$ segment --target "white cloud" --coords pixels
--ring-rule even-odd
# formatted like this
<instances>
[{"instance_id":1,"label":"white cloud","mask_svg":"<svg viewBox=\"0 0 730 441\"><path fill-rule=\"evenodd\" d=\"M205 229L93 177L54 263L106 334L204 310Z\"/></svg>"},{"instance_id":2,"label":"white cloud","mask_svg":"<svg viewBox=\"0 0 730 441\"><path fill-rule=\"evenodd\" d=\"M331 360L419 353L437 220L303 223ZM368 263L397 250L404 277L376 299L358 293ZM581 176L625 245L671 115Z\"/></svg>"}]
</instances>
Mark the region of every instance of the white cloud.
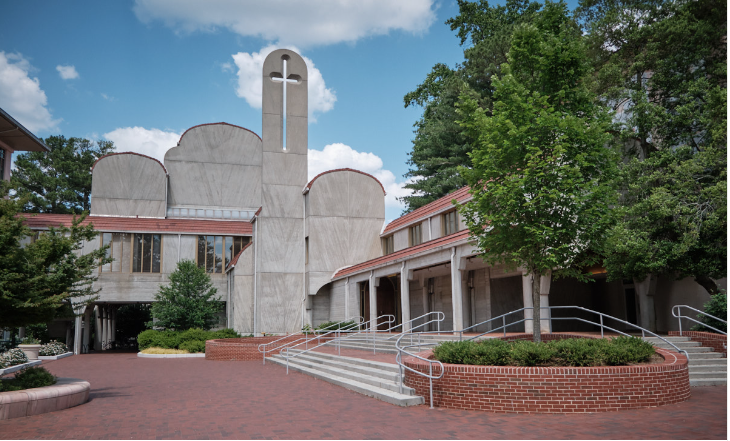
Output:
<instances>
[{"instance_id":1,"label":"white cloud","mask_svg":"<svg viewBox=\"0 0 730 441\"><path fill-rule=\"evenodd\" d=\"M59 73L60 77L64 80L76 79L79 78L79 75L75 68L75 66L71 65L65 66L59 65L55 67Z\"/></svg>"},{"instance_id":2,"label":"white cloud","mask_svg":"<svg viewBox=\"0 0 730 441\"><path fill-rule=\"evenodd\" d=\"M385 200L386 209L392 207L402 209L406 206L400 202L396 198L410 195L413 191L403 188L407 181L397 182L395 175L389 170L383 168L383 162L380 157L372 153L359 152L342 143L333 143L325 146L323 150L308 149L308 168L309 180L321 173L330 170L341 168L352 168L372 175L381 182L387 194Z\"/></svg>"},{"instance_id":3,"label":"white cloud","mask_svg":"<svg viewBox=\"0 0 730 441\"><path fill-rule=\"evenodd\" d=\"M303 1L281 0L251 1L221 0L136 0L133 10L139 20L147 24L158 20L179 33L189 33L197 31L210 32L223 28L243 36L258 37L268 41L307 47L356 41L364 37L387 34L393 30L415 33L425 32L435 20L434 0L363 0L353 1L331 0L311 0Z\"/></svg>"},{"instance_id":4,"label":"white cloud","mask_svg":"<svg viewBox=\"0 0 730 441\"><path fill-rule=\"evenodd\" d=\"M129 151L139 153L150 156L162 161L167 150L176 146L180 138L181 134L157 129L146 129L142 127L123 127L104 134L103 137L108 140L113 141L117 152L125 152Z\"/></svg>"},{"instance_id":5,"label":"white cloud","mask_svg":"<svg viewBox=\"0 0 730 441\"><path fill-rule=\"evenodd\" d=\"M279 47L270 45L257 52L248 53L242 52L232 55L235 64L238 68L238 84L236 90L237 96L244 98L251 107L258 109L262 107L262 70L264 61L267 55ZM316 114L326 112L332 109L337 98L334 91L327 88L321 72L316 68L312 59L302 56L308 67L308 111L310 122L316 122ZM288 46L287 49L300 53L296 47ZM224 64L223 71L227 70Z\"/></svg>"},{"instance_id":6,"label":"white cloud","mask_svg":"<svg viewBox=\"0 0 730 441\"><path fill-rule=\"evenodd\" d=\"M112 102L115 101L115 98L104 93L101 93L102 98L103 98L108 101Z\"/></svg>"},{"instance_id":7,"label":"white cloud","mask_svg":"<svg viewBox=\"0 0 730 441\"><path fill-rule=\"evenodd\" d=\"M21 54L0 52L0 104L4 110L17 120L31 132L40 131L56 131L61 119L53 119L51 113L47 108L47 98L45 92L41 89L39 79L29 77L29 72L33 69L29 62Z\"/></svg>"}]
</instances>

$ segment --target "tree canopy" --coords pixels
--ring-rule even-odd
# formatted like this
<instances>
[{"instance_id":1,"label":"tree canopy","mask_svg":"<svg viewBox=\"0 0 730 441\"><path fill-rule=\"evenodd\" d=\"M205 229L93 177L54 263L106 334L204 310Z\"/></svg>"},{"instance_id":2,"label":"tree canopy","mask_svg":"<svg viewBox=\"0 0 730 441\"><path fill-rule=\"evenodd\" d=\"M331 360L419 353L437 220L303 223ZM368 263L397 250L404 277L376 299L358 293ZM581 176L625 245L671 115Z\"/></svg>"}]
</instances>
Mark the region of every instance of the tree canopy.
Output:
<instances>
[{"instance_id":1,"label":"tree canopy","mask_svg":"<svg viewBox=\"0 0 730 441\"><path fill-rule=\"evenodd\" d=\"M81 254L83 241L93 240L98 234L91 225L81 226L84 215L74 218L72 227L54 228L35 237L32 231L23 224L24 216L19 214L25 202L3 198L5 190L0 195L0 327L16 327L51 321L58 310L71 303L75 306L94 300L96 292L93 288L94 275L98 265L107 263L112 260L106 257L106 248L98 249L86 254Z\"/></svg>"},{"instance_id":2,"label":"tree canopy","mask_svg":"<svg viewBox=\"0 0 730 441\"><path fill-rule=\"evenodd\" d=\"M150 325L175 330L185 330L193 328L208 330L216 324L222 305L215 297L217 290L212 284L210 277L204 268L199 268L192 260L181 260L177 265L176 269L169 277L170 281L169 285L161 285L151 308L151 313L154 320Z\"/></svg>"},{"instance_id":3,"label":"tree canopy","mask_svg":"<svg viewBox=\"0 0 730 441\"><path fill-rule=\"evenodd\" d=\"M90 210L90 201L92 176L90 169L98 158L112 152L114 148L112 141L100 141L96 142L80 138L66 138L62 136L52 136L45 139L45 144L50 148L50 152L29 152L18 155L15 160L15 168L11 177L11 185L16 197L25 201L23 212L40 213L77 214Z\"/></svg>"},{"instance_id":4,"label":"tree canopy","mask_svg":"<svg viewBox=\"0 0 730 441\"><path fill-rule=\"evenodd\" d=\"M590 93L586 84L591 70L579 29L569 16L564 3L547 3L531 24L521 24L514 29L507 63L502 65L501 74L492 78L494 106L490 116L472 97L464 96L460 109L463 127L477 142L470 155L472 166L459 169L471 188L472 199L461 208L471 234L488 262L520 266L533 276L532 295L536 312L540 305L540 276L550 274L586 278L579 269L597 259L589 251L593 243L600 242L610 220L609 211L615 196L613 178L617 158L607 146L611 138L608 131L610 119L604 108L595 105L595 96ZM534 340L540 341L540 314L534 312Z\"/></svg>"}]
</instances>

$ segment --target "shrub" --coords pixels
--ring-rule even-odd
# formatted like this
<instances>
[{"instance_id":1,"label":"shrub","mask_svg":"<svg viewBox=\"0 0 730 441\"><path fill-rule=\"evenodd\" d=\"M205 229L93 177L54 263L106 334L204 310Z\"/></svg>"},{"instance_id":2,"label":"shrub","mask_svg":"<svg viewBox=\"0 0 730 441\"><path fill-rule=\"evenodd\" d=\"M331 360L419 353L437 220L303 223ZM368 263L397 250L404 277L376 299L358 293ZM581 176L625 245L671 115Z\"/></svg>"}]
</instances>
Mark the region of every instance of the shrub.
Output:
<instances>
[{"instance_id":1,"label":"shrub","mask_svg":"<svg viewBox=\"0 0 730 441\"><path fill-rule=\"evenodd\" d=\"M241 338L241 335L231 329L225 329L217 331L205 331L198 328L195 328L184 331L175 331L167 330L163 331L155 330L148 330L144 331L138 335L137 340L138 346L140 351L154 347L169 349L183 349L183 343L190 342L202 342L204 348L204 342L207 340L229 338ZM204 352L204 350L196 350L190 352ZM197 343L192 347L198 347Z\"/></svg>"},{"instance_id":2,"label":"shrub","mask_svg":"<svg viewBox=\"0 0 730 441\"><path fill-rule=\"evenodd\" d=\"M719 293L712 296L708 302L704 304L704 309L706 313L719 318L727 318L727 302L726 293L724 290ZM727 330L727 324L702 314L699 314L698 317L702 322L719 330L726 332ZM707 327L702 325L697 325L692 328L694 330L700 331L717 332Z\"/></svg>"},{"instance_id":3,"label":"shrub","mask_svg":"<svg viewBox=\"0 0 730 441\"><path fill-rule=\"evenodd\" d=\"M0 381L0 392L7 391L12 391L35 388L53 385L57 382L57 378L49 372L43 367L27 367L15 373L15 379Z\"/></svg>"},{"instance_id":4,"label":"shrub","mask_svg":"<svg viewBox=\"0 0 730 441\"><path fill-rule=\"evenodd\" d=\"M205 340L189 340L181 343L178 349L193 353L205 353Z\"/></svg>"},{"instance_id":5,"label":"shrub","mask_svg":"<svg viewBox=\"0 0 730 441\"><path fill-rule=\"evenodd\" d=\"M197 328L193 328L179 333L179 337L180 345L185 342L192 341L204 341L211 338L211 332L207 331Z\"/></svg>"},{"instance_id":6,"label":"shrub","mask_svg":"<svg viewBox=\"0 0 730 441\"><path fill-rule=\"evenodd\" d=\"M137 339L139 349L142 350L151 347L157 347L174 349L180 345L179 333L172 331L165 331L147 330L140 333Z\"/></svg>"},{"instance_id":7,"label":"shrub","mask_svg":"<svg viewBox=\"0 0 730 441\"><path fill-rule=\"evenodd\" d=\"M317 326L314 330L327 332L337 330L337 329L344 330L358 330L358 325L354 321L350 320L345 322L337 322L333 321L325 322Z\"/></svg>"},{"instance_id":8,"label":"shrub","mask_svg":"<svg viewBox=\"0 0 730 441\"><path fill-rule=\"evenodd\" d=\"M21 344L26 345L36 345L41 343L41 341L33 336L31 335L30 335L22 339Z\"/></svg>"},{"instance_id":9,"label":"shrub","mask_svg":"<svg viewBox=\"0 0 730 441\"><path fill-rule=\"evenodd\" d=\"M39 355L44 356L51 356L60 355L69 352L65 344L57 341L53 340L46 344L42 345L39 351Z\"/></svg>"},{"instance_id":10,"label":"shrub","mask_svg":"<svg viewBox=\"0 0 730 441\"><path fill-rule=\"evenodd\" d=\"M28 359L24 352L20 348L15 348L9 350L2 354L2 357L5 362L7 366L12 366L20 364L27 363Z\"/></svg>"},{"instance_id":11,"label":"shrub","mask_svg":"<svg viewBox=\"0 0 730 441\"><path fill-rule=\"evenodd\" d=\"M626 336L623 336L612 339L606 349L605 358L606 365L625 365L631 363L638 363L646 361L655 353L655 349L650 343L638 338Z\"/></svg>"},{"instance_id":12,"label":"shrub","mask_svg":"<svg viewBox=\"0 0 730 441\"><path fill-rule=\"evenodd\" d=\"M530 341L516 341L511 344L510 356L514 363L520 366L536 366L545 364L555 357L556 351L553 346L549 344L537 343Z\"/></svg>"},{"instance_id":13,"label":"shrub","mask_svg":"<svg viewBox=\"0 0 730 441\"><path fill-rule=\"evenodd\" d=\"M207 339L209 340L214 339L239 338L243 337L234 330L229 328L216 331L210 331L210 335Z\"/></svg>"},{"instance_id":14,"label":"shrub","mask_svg":"<svg viewBox=\"0 0 730 441\"><path fill-rule=\"evenodd\" d=\"M611 343L607 340L587 339L567 339L548 342L556 352L556 357L562 360L562 365L583 367L584 366L594 366L604 364L605 352L605 347Z\"/></svg>"}]
</instances>

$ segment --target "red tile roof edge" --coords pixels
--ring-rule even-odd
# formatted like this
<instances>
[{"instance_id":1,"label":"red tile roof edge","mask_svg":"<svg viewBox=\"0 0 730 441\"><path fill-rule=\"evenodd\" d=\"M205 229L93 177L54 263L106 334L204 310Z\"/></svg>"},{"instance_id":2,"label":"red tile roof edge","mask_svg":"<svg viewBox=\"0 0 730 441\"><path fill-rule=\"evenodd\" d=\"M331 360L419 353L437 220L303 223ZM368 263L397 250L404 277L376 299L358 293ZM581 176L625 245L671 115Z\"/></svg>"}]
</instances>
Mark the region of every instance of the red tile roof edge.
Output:
<instances>
[{"instance_id":1,"label":"red tile roof edge","mask_svg":"<svg viewBox=\"0 0 730 441\"><path fill-rule=\"evenodd\" d=\"M351 274L369 270L378 266L388 264L397 260L424 252L468 238L469 234L469 230L465 229L450 235L428 241L416 246L403 249L390 254L341 269L332 276L332 280L334 280Z\"/></svg>"},{"instance_id":2,"label":"red tile roof edge","mask_svg":"<svg viewBox=\"0 0 730 441\"><path fill-rule=\"evenodd\" d=\"M244 246L242 248L234 257L229 263L227 267L226 268L226 273L236 265L239 258L242 254L253 242L250 241Z\"/></svg>"},{"instance_id":3,"label":"red tile roof edge","mask_svg":"<svg viewBox=\"0 0 730 441\"><path fill-rule=\"evenodd\" d=\"M359 173L369 177L376 181L381 187L385 196L387 194L382 184L378 179L371 175L365 172L359 170L348 168L341 168L339 169L335 169L323 172L314 177L305 187L303 193L306 193L312 186L315 181L320 177L326 174L342 171L349 171Z\"/></svg>"},{"instance_id":4,"label":"red tile roof edge","mask_svg":"<svg viewBox=\"0 0 730 441\"><path fill-rule=\"evenodd\" d=\"M140 218L105 216L96 216L88 215L81 225L94 224L94 228L98 231L109 232L148 232L171 233L188 233L192 234L203 233L225 234L247 236L252 236L251 224L246 221L236 221L204 219L179 219L157 218ZM25 224L31 228L42 228L66 226L70 226L75 215L67 214L23 214ZM236 229L241 231L231 231Z\"/></svg>"},{"instance_id":5,"label":"red tile roof edge","mask_svg":"<svg viewBox=\"0 0 730 441\"><path fill-rule=\"evenodd\" d=\"M385 228L381 234L385 234L398 229L416 220L437 212L441 209L446 201L450 202L452 199L456 199L458 202L462 202L469 197L469 186L465 186L413 211L402 216L390 222Z\"/></svg>"},{"instance_id":6,"label":"red tile roof edge","mask_svg":"<svg viewBox=\"0 0 730 441\"><path fill-rule=\"evenodd\" d=\"M168 175L168 172L164 164L157 159L146 155L134 152L114 152L116 153L111 153L98 158L92 165L91 170L93 173L93 170L99 161L103 159L111 156L122 155L135 155L150 159L158 163L163 169L166 175Z\"/></svg>"},{"instance_id":7,"label":"red tile roof edge","mask_svg":"<svg viewBox=\"0 0 730 441\"><path fill-rule=\"evenodd\" d=\"M182 140L185 135L190 131L196 128L213 125L227 125L233 127L239 128L247 131L251 133L261 140L263 139L257 134L251 130L244 127L239 126L224 122L219 122L215 123L208 123L196 125L186 130L181 136L178 142L178 147Z\"/></svg>"}]
</instances>

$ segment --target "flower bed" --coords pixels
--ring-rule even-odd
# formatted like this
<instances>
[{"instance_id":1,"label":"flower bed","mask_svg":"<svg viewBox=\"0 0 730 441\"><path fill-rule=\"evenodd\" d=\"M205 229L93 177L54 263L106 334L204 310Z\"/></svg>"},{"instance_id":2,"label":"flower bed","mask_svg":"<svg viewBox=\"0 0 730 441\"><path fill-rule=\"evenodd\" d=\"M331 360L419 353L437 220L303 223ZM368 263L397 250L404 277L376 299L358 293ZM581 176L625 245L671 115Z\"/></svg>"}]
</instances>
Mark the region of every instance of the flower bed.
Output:
<instances>
[{"instance_id":1,"label":"flower bed","mask_svg":"<svg viewBox=\"0 0 730 441\"><path fill-rule=\"evenodd\" d=\"M665 359L662 363L626 366L576 367L539 367L483 366L444 364L443 378L433 381L433 406L440 407L508 413L549 413L598 412L659 406L689 400L690 392L687 359L683 355L657 348L657 353ZM429 401L429 379L405 369L405 384ZM413 357L406 357L403 361L407 367L425 373L429 372L429 364ZM543 340L581 337L568 334L545 334ZM516 336L509 336L508 340L524 340L533 339L529 333ZM418 354L425 358L432 358L432 350ZM438 375L438 367L434 365L434 373Z\"/></svg>"}]
</instances>

